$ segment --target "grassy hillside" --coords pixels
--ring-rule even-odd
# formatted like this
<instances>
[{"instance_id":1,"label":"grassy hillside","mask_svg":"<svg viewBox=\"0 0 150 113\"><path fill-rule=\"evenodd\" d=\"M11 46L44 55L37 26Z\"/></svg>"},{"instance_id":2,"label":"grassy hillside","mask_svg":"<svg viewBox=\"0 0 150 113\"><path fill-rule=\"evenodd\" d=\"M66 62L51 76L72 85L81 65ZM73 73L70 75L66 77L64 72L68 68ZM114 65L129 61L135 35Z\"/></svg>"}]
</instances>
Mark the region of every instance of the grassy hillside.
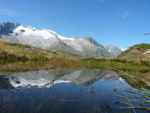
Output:
<instances>
[{"instance_id":1,"label":"grassy hillside","mask_svg":"<svg viewBox=\"0 0 150 113\"><path fill-rule=\"evenodd\" d=\"M75 67L79 67L78 62L76 57L74 57L71 55L64 54L60 52L53 52L40 49L29 47L31 46L17 44L11 43L1 40L0 41L0 71L23 71L37 69L43 69L60 68L64 68L71 67L69 68Z\"/></svg>"},{"instance_id":2,"label":"grassy hillside","mask_svg":"<svg viewBox=\"0 0 150 113\"><path fill-rule=\"evenodd\" d=\"M146 62L144 61L148 62L146 61L150 62L150 44L138 44L136 45L131 47L120 55L118 58L121 59L131 61L140 62L138 63L142 62Z\"/></svg>"},{"instance_id":3,"label":"grassy hillside","mask_svg":"<svg viewBox=\"0 0 150 113\"><path fill-rule=\"evenodd\" d=\"M29 46L17 44L10 43L0 40L0 63L7 63L19 61L25 62L26 61L36 61L36 60L38 61L39 59L45 61L43 60L47 60L51 55L51 54L45 51L38 49L32 48Z\"/></svg>"}]
</instances>

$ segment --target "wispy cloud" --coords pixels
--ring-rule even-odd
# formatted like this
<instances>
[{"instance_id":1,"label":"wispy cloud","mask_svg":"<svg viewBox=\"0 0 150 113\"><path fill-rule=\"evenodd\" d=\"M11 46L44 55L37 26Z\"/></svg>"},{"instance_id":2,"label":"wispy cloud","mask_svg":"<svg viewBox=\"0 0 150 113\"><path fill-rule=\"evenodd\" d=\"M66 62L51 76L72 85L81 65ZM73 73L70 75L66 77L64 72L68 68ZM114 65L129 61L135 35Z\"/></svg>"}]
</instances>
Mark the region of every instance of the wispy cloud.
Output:
<instances>
[{"instance_id":1,"label":"wispy cloud","mask_svg":"<svg viewBox=\"0 0 150 113\"><path fill-rule=\"evenodd\" d=\"M121 18L125 20L126 19L130 16L130 12L128 11L123 11L121 14Z\"/></svg>"},{"instance_id":2,"label":"wispy cloud","mask_svg":"<svg viewBox=\"0 0 150 113\"><path fill-rule=\"evenodd\" d=\"M18 16L18 12L15 11L15 10L4 8L0 8L0 16L7 16L11 17Z\"/></svg>"}]
</instances>

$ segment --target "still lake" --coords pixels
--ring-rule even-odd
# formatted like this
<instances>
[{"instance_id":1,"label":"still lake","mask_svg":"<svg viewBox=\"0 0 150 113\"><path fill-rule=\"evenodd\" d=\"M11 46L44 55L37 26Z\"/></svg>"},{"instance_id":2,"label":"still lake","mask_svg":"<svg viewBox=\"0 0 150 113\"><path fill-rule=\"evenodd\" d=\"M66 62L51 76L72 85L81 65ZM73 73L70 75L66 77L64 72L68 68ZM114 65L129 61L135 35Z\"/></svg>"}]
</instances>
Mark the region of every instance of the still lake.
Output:
<instances>
[{"instance_id":1,"label":"still lake","mask_svg":"<svg viewBox=\"0 0 150 113\"><path fill-rule=\"evenodd\" d=\"M112 71L104 70L92 70L85 69L81 70L53 70L45 71L45 70L25 72L11 73L0 73L0 113L150 113L150 95L145 95L145 93L139 90L132 87L116 73Z\"/></svg>"}]
</instances>

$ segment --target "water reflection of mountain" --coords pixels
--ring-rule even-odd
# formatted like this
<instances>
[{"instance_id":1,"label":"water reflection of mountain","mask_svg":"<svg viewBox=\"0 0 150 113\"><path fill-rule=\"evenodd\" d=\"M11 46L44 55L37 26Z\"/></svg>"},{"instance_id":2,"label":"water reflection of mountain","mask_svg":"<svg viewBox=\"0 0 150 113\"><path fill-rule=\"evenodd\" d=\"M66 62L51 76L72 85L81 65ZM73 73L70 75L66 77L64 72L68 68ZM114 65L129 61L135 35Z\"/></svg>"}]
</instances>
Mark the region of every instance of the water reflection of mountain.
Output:
<instances>
[{"instance_id":1,"label":"water reflection of mountain","mask_svg":"<svg viewBox=\"0 0 150 113\"><path fill-rule=\"evenodd\" d=\"M39 71L14 73L7 75L0 76L0 113L131 113L148 113L150 112L144 108L150 108L150 103L144 103L150 101L143 93L131 87L124 81L114 72L110 71L94 70L88 70L81 70L71 71L70 70L64 71L53 71L55 70L47 71ZM135 109L140 108L142 109Z\"/></svg>"},{"instance_id":2,"label":"water reflection of mountain","mask_svg":"<svg viewBox=\"0 0 150 113\"><path fill-rule=\"evenodd\" d=\"M83 69L85 70L67 71L57 71L53 70L47 71L41 70L41 71L23 72L14 73L7 75L1 76L0 79L0 88L8 88L25 87L29 87L33 86L38 87L49 87L55 84L62 83L68 83L72 82L76 84L85 85L89 85L94 83L95 81L100 80L107 80L105 79L111 80L118 79L119 81L119 77L115 72L111 71L92 70Z\"/></svg>"}]
</instances>

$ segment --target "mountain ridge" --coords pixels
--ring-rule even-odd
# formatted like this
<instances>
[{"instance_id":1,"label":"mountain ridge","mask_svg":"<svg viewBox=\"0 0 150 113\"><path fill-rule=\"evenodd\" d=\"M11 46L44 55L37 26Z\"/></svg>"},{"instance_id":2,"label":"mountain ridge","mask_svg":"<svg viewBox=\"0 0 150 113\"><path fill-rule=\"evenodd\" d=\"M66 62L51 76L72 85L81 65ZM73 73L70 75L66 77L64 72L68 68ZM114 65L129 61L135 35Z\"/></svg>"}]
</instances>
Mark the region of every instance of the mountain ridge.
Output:
<instances>
[{"instance_id":1,"label":"mountain ridge","mask_svg":"<svg viewBox=\"0 0 150 113\"><path fill-rule=\"evenodd\" d=\"M33 47L56 51L61 51L67 53L75 54L80 56L84 58L106 58L112 58L118 56L118 53L117 55L113 55L101 44L100 44L92 38L90 37L81 37L77 38L73 37L65 37L51 30L47 29L39 29L29 26L31 27L27 26L28 27L18 24L8 23L4 23L0 25L0 36L4 39L14 43L18 43L32 46ZM10 25L10 28L7 32L7 30L9 27ZM4 31L6 32L3 32Z\"/></svg>"}]
</instances>

